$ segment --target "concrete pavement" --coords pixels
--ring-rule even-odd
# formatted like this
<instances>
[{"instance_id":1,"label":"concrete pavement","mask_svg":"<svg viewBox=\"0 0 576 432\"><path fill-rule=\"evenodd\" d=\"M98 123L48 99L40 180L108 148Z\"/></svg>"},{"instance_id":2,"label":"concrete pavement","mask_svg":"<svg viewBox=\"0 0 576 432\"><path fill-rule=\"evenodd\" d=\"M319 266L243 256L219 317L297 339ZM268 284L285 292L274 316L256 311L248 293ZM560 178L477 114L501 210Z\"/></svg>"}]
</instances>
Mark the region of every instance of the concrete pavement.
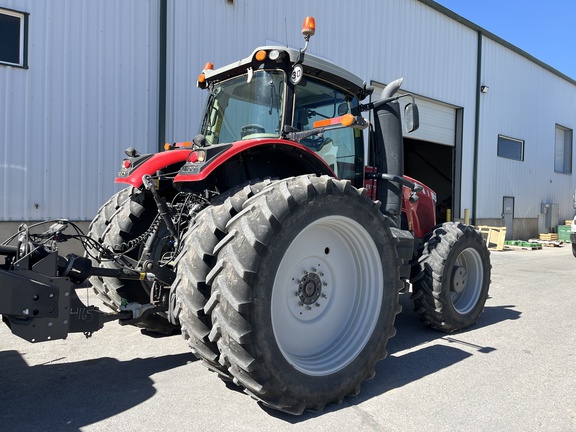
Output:
<instances>
[{"instance_id":1,"label":"concrete pavement","mask_svg":"<svg viewBox=\"0 0 576 432\"><path fill-rule=\"evenodd\" d=\"M396 318L397 335L389 342L389 357L378 364L376 377L364 384L361 394L321 413L309 413L296 417L263 409L247 395L230 389L196 360L180 336L157 338L142 335L138 329L109 323L89 340L78 334L69 335L68 340L31 344L12 336L5 325L0 326L0 430L71 431L150 431L154 430L211 431L413 431L576 431L576 289L575 285L576 263L569 245L535 251L492 252L492 284L485 311L476 326L467 331L448 335L424 328L417 320L407 295L402 296L403 313Z\"/></svg>"}]
</instances>

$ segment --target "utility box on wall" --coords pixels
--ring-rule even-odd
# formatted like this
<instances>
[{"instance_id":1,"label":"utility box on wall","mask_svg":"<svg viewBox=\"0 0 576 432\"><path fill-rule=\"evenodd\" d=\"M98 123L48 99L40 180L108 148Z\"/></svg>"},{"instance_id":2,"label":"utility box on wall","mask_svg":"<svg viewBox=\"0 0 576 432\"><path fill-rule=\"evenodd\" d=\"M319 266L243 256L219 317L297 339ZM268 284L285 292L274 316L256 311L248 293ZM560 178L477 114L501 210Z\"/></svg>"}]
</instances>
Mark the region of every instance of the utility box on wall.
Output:
<instances>
[{"instance_id":1,"label":"utility box on wall","mask_svg":"<svg viewBox=\"0 0 576 432\"><path fill-rule=\"evenodd\" d=\"M559 204L545 203L541 203L541 209L538 220L538 229L539 233L549 233L554 232L558 224L559 218Z\"/></svg>"}]
</instances>

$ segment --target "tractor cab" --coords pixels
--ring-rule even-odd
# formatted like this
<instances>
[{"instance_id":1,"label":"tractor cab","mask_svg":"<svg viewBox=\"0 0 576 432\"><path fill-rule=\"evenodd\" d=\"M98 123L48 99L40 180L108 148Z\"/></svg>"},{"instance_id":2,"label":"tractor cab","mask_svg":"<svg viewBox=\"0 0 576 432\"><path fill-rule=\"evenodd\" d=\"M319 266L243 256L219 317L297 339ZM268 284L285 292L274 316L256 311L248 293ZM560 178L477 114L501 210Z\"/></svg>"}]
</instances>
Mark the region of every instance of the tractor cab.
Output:
<instances>
[{"instance_id":1,"label":"tractor cab","mask_svg":"<svg viewBox=\"0 0 576 432\"><path fill-rule=\"evenodd\" d=\"M254 158L270 167L270 172L262 173L262 165L258 166L259 175L277 176L285 163L292 163L291 171L299 171L298 164L305 164L301 171L314 172L351 180L355 186L362 186L364 175L364 139L361 130L367 126L360 114L360 101L372 92L359 77L320 58L305 53L305 49L300 50L273 46L259 47L247 58L218 69L208 62L198 79L198 87L209 92L195 148L206 147L206 156L218 157L219 166L226 163L226 154L237 163L246 163ZM198 162L193 156L182 169L176 182L191 181L190 174L199 174L199 167L193 168ZM207 169L211 161L204 160L202 169ZM287 157L286 152L299 155L295 158ZM244 166L245 170L254 171L255 166ZM239 160L237 154L251 155ZM266 153L258 149L266 148Z\"/></svg>"}]
</instances>

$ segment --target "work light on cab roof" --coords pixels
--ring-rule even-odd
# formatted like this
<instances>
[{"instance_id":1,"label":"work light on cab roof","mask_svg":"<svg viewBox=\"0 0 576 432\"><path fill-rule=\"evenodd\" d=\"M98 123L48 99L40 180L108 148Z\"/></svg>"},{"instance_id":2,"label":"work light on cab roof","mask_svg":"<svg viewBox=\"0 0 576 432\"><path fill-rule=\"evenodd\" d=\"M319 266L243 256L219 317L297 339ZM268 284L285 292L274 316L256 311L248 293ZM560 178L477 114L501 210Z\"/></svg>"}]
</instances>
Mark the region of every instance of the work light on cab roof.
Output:
<instances>
[{"instance_id":1,"label":"work light on cab roof","mask_svg":"<svg viewBox=\"0 0 576 432\"><path fill-rule=\"evenodd\" d=\"M213 63L209 62L206 62L203 69L202 73L199 76L197 82L198 82L198 86L203 83L205 82L205 73L203 73L207 70L213 70L214 68L214 67Z\"/></svg>"},{"instance_id":2,"label":"work light on cab roof","mask_svg":"<svg viewBox=\"0 0 576 432\"><path fill-rule=\"evenodd\" d=\"M253 58L258 62L262 62L268 59L279 63L286 54L284 50L273 49L271 50L260 50L255 53ZM316 26L314 17L309 16L304 19L302 27L302 34L304 35L305 45L301 52L302 54L306 52L310 37L314 35ZM197 80L197 86L200 88L206 88L207 84L205 71L214 71L214 66L212 62L207 62Z\"/></svg>"}]
</instances>

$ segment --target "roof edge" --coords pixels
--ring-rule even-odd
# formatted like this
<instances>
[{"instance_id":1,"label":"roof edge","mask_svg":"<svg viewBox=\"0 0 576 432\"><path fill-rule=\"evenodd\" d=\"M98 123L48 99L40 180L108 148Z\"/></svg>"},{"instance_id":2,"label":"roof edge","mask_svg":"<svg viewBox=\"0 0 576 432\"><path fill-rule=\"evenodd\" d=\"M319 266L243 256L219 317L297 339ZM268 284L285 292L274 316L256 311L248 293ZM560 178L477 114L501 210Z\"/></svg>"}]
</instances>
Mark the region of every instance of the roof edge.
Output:
<instances>
[{"instance_id":1,"label":"roof edge","mask_svg":"<svg viewBox=\"0 0 576 432\"><path fill-rule=\"evenodd\" d=\"M509 42L494 34L480 26L468 20L460 15L432 0L416 0L421 3L437 11L459 23L460 23L473 30L520 55L573 85L576 86L576 79L572 78L549 65Z\"/></svg>"}]
</instances>

